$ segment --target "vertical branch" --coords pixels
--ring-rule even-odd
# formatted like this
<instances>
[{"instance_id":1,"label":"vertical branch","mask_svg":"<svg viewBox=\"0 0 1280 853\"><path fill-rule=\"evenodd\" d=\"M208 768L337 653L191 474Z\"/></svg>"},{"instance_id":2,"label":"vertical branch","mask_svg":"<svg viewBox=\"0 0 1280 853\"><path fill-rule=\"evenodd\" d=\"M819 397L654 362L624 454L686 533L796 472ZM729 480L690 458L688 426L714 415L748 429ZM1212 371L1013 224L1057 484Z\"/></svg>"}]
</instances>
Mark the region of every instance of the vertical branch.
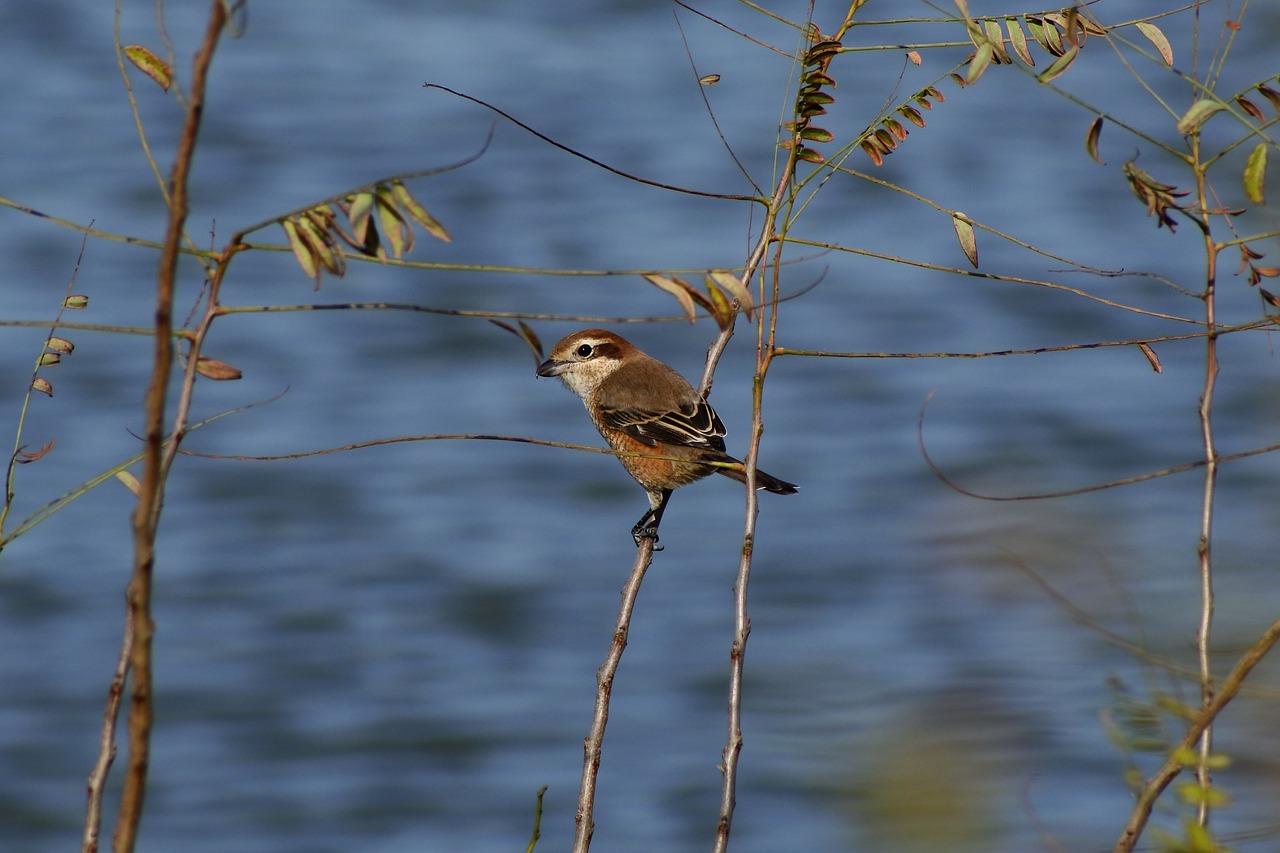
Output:
<instances>
[{"instance_id":1,"label":"vertical branch","mask_svg":"<svg viewBox=\"0 0 1280 853\"><path fill-rule=\"evenodd\" d=\"M86 818L82 844L82 853L97 853L100 833L102 797L110 767L116 755L116 729L119 708L124 691L132 646L133 629L132 612L126 601L122 646L109 689L100 738L98 758L88 778Z\"/></svg>"},{"instance_id":2,"label":"vertical branch","mask_svg":"<svg viewBox=\"0 0 1280 853\"><path fill-rule=\"evenodd\" d=\"M613 681L627 643L631 617L643 578L652 560L654 538L641 538L632 571L621 593L621 603L610 647L605 659L597 672L597 690L591 726L584 742L584 760L575 825L575 838L572 853L588 853L594 829L594 801L604 733L607 722Z\"/></svg>"},{"instance_id":3,"label":"vertical branch","mask_svg":"<svg viewBox=\"0 0 1280 853\"><path fill-rule=\"evenodd\" d=\"M132 625L129 655L131 686L128 720L129 756L113 842L115 853L126 853L135 847L144 798L148 770L152 713L152 642L151 595L156 539L168 467L164 458L164 423L173 353L172 316L179 247L189 206L188 181L202 116L207 77L216 44L226 22L226 0L213 0L204 39L194 58L191 90L170 180L170 211L157 276L153 367L145 401L143 474L133 517L134 567L126 592L128 617Z\"/></svg>"},{"instance_id":4,"label":"vertical branch","mask_svg":"<svg viewBox=\"0 0 1280 853\"><path fill-rule=\"evenodd\" d=\"M738 762L743 743L741 727L742 690L745 649L750 630L748 607L748 592L758 508L758 495L755 487L758 446L763 427L761 416L761 398L763 379L772 355L773 334L777 308L778 264L782 243L776 240L775 228L779 212L789 198L797 160L794 147L789 153L773 195L769 200L760 237L751 254L743 274L743 285L748 286L762 266L771 245L775 246L773 300L759 299L760 312L757 334L757 369L753 384L753 422L749 448L744 460L746 478L746 502L744 528L739 566L734 585L734 632L731 644L726 739L721 762L722 780L721 801L713 851L723 853L727 850L736 803L736 786ZM730 323L717 339L718 349L713 345L703 377L703 394L709 391L716 361L734 328ZM766 311L769 311L769 333L767 342L762 337Z\"/></svg>"},{"instance_id":5,"label":"vertical branch","mask_svg":"<svg viewBox=\"0 0 1280 853\"><path fill-rule=\"evenodd\" d=\"M1201 615L1196 637L1202 708L1208 708L1214 700L1214 686L1210 658L1211 633L1214 610L1214 595L1211 555L1211 535L1218 463L1212 420L1213 403L1218 371L1216 320L1216 271L1218 248L1212 240L1208 215L1209 201L1199 147L1200 139L1198 133L1191 136L1192 162L1195 173L1199 211L1196 220L1203 233L1206 258L1206 281L1201 297L1205 304L1205 368L1204 383L1198 406L1205 465L1200 528L1197 550L1201 590ZM1208 763L1212 747L1212 725L1206 725L1198 746L1199 759L1195 772L1197 782L1203 791L1211 785ZM1209 817L1209 797L1202 797L1197 808L1197 823L1206 827Z\"/></svg>"}]
</instances>

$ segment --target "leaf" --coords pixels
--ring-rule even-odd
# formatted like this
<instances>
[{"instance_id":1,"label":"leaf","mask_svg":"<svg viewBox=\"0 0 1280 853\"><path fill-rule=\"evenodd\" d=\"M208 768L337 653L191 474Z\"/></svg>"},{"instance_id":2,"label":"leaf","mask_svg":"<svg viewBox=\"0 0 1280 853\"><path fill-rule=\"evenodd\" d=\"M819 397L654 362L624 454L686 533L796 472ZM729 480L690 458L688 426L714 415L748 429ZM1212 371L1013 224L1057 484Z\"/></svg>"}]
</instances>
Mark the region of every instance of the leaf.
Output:
<instances>
[{"instance_id":1,"label":"leaf","mask_svg":"<svg viewBox=\"0 0 1280 853\"><path fill-rule=\"evenodd\" d=\"M281 224L285 231L291 248L298 262L307 276L313 279L318 279L318 270L314 253L307 241L302 238L297 225L292 219L283 219Z\"/></svg>"},{"instance_id":2,"label":"leaf","mask_svg":"<svg viewBox=\"0 0 1280 853\"><path fill-rule=\"evenodd\" d=\"M375 203L374 194L366 192L347 197L348 206L346 210L354 246L363 246L367 240L367 233Z\"/></svg>"},{"instance_id":3,"label":"leaf","mask_svg":"<svg viewBox=\"0 0 1280 853\"><path fill-rule=\"evenodd\" d=\"M1256 87L1259 92L1268 100L1274 110L1280 113L1280 93L1263 84Z\"/></svg>"},{"instance_id":4,"label":"leaf","mask_svg":"<svg viewBox=\"0 0 1280 853\"><path fill-rule=\"evenodd\" d=\"M43 393L50 397L54 396L51 384L45 379L40 376L32 381L31 388L36 391Z\"/></svg>"},{"instance_id":5,"label":"leaf","mask_svg":"<svg viewBox=\"0 0 1280 853\"><path fill-rule=\"evenodd\" d=\"M1086 135L1086 151L1095 161L1101 165L1106 165L1099 155L1098 146L1104 119L1100 115L1092 122Z\"/></svg>"},{"instance_id":6,"label":"leaf","mask_svg":"<svg viewBox=\"0 0 1280 853\"><path fill-rule=\"evenodd\" d=\"M977 50L971 60L964 79L966 85L975 83L982 75L993 59L994 55L994 47L988 42L982 44Z\"/></svg>"},{"instance_id":7,"label":"leaf","mask_svg":"<svg viewBox=\"0 0 1280 853\"><path fill-rule=\"evenodd\" d=\"M1235 99L1236 102L1243 111L1259 121L1266 121L1265 116L1260 108L1250 100L1239 94Z\"/></svg>"},{"instance_id":8,"label":"leaf","mask_svg":"<svg viewBox=\"0 0 1280 853\"><path fill-rule=\"evenodd\" d=\"M136 496L138 495L140 488L140 484L135 475L126 470L116 471L115 476L126 488Z\"/></svg>"},{"instance_id":9,"label":"leaf","mask_svg":"<svg viewBox=\"0 0 1280 853\"><path fill-rule=\"evenodd\" d=\"M1243 174L1244 190L1250 201L1257 205L1265 205L1265 177L1268 155L1267 143L1261 141L1249 155Z\"/></svg>"},{"instance_id":10,"label":"leaf","mask_svg":"<svg viewBox=\"0 0 1280 853\"><path fill-rule=\"evenodd\" d=\"M1009 33L1010 41L1014 51L1025 64L1034 67L1036 63L1029 50L1024 31L1016 17L1008 17L1006 21L1006 27Z\"/></svg>"},{"instance_id":11,"label":"leaf","mask_svg":"<svg viewBox=\"0 0 1280 853\"><path fill-rule=\"evenodd\" d=\"M1163 369L1160 360L1155 352L1149 344L1144 342L1138 344L1140 349L1149 362L1153 370L1157 373L1162 373Z\"/></svg>"},{"instance_id":12,"label":"leaf","mask_svg":"<svg viewBox=\"0 0 1280 853\"><path fill-rule=\"evenodd\" d=\"M89 303L89 297L84 295L72 295L65 298L62 303L64 308L75 310L82 310L87 308Z\"/></svg>"},{"instance_id":13,"label":"leaf","mask_svg":"<svg viewBox=\"0 0 1280 853\"><path fill-rule=\"evenodd\" d=\"M40 357L38 361L39 367L59 365L61 358L60 353L52 352L45 352Z\"/></svg>"},{"instance_id":14,"label":"leaf","mask_svg":"<svg viewBox=\"0 0 1280 853\"><path fill-rule=\"evenodd\" d=\"M225 362L204 356L198 356L195 370L201 375L209 379L226 381L242 379L242 371L232 365Z\"/></svg>"},{"instance_id":15,"label":"leaf","mask_svg":"<svg viewBox=\"0 0 1280 853\"><path fill-rule=\"evenodd\" d=\"M25 446L19 448L14 460L19 464L29 464L38 460L48 454L55 447L55 441L51 439L37 451L25 452Z\"/></svg>"},{"instance_id":16,"label":"leaf","mask_svg":"<svg viewBox=\"0 0 1280 853\"><path fill-rule=\"evenodd\" d=\"M918 127L925 127L925 121L919 111L909 106L904 106L898 108L897 112Z\"/></svg>"},{"instance_id":17,"label":"leaf","mask_svg":"<svg viewBox=\"0 0 1280 853\"><path fill-rule=\"evenodd\" d=\"M717 74L708 74L710 75L705 75L699 78L699 83L704 86L713 86L719 83L721 79L721 75Z\"/></svg>"},{"instance_id":18,"label":"leaf","mask_svg":"<svg viewBox=\"0 0 1280 853\"><path fill-rule=\"evenodd\" d=\"M737 275L726 271L713 271L707 276L708 284L713 285L729 293L740 304L749 321L753 319L754 304L750 290Z\"/></svg>"},{"instance_id":19,"label":"leaf","mask_svg":"<svg viewBox=\"0 0 1280 853\"><path fill-rule=\"evenodd\" d=\"M389 243L396 258L400 258L404 253L412 250L414 243L413 231L407 220L398 209L395 193L388 185L380 184L376 189L377 210L383 236Z\"/></svg>"},{"instance_id":20,"label":"leaf","mask_svg":"<svg viewBox=\"0 0 1280 853\"><path fill-rule=\"evenodd\" d=\"M1011 64L1011 60L1004 48L1003 33L997 21L988 19L982 22L986 37L992 46L994 51L993 58L997 64Z\"/></svg>"},{"instance_id":21,"label":"leaf","mask_svg":"<svg viewBox=\"0 0 1280 853\"><path fill-rule=\"evenodd\" d=\"M428 212L409 192L406 186L401 181L394 181L391 185L393 195L399 203L401 210L413 219L430 235L442 241L447 243L452 241L452 237L441 223Z\"/></svg>"},{"instance_id":22,"label":"leaf","mask_svg":"<svg viewBox=\"0 0 1280 853\"><path fill-rule=\"evenodd\" d=\"M540 339L531 327L523 320L519 321L519 329L501 320L490 318L489 322L515 335L523 340L532 352L535 365L540 364L543 360L543 349Z\"/></svg>"},{"instance_id":23,"label":"leaf","mask_svg":"<svg viewBox=\"0 0 1280 853\"><path fill-rule=\"evenodd\" d=\"M1176 126L1179 133L1185 135L1191 134L1199 130L1206 120L1215 113L1224 109L1224 104L1220 101L1212 99L1200 99L1193 103L1186 113L1181 117Z\"/></svg>"},{"instance_id":24,"label":"leaf","mask_svg":"<svg viewBox=\"0 0 1280 853\"><path fill-rule=\"evenodd\" d=\"M807 127L800 131L800 138L818 143L825 143L833 140L834 136L830 131L816 127Z\"/></svg>"},{"instance_id":25,"label":"leaf","mask_svg":"<svg viewBox=\"0 0 1280 853\"><path fill-rule=\"evenodd\" d=\"M963 213L956 211L953 215L953 226L963 252L973 267L978 268L978 257L975 234L972 224Z\"/></svg>"},{"instance_id":26,"label":"leaf","mask_svg":"<svg viewBox=\"0 0 1280 853\"><path fill-rule=\"evenodd\" d=\"M1068 49L1037 77L1038 82L1042 84L1048 83L1066 71L1079 55L1080 48L1074 45Z\"/></svg>"},{"instance_id":27,"label":"leaf","mask_svg":"<svg viewBox=\"0 0 1280 853\"><path fill-rule=\"evenodd\" d=\"M1135 25L1139 30L1156 48L1166 65L1172 66L1174 62L1173 52L1169 41L1158 27L1148 22L1137 22Z\"/></svg>"},{"instance_id":28,"label":"leaf","mask_svg":"<svg viewBox=\"0 0 1280 853\"><path fill-rule=\"evenodd\" d=\"M906 54L909 61L916 66L920 66L922 62L921 56L919 52L915 50L909 50Z\"/></svg>"},{"instance_id":29,"label":"leaf","mask_svg":"<svg viewBox=\"0 0 1280 853\"><path fill-rule=\"evenodd\" d=\"M69 354L73 352L75 346L69 341L59 337L50 337L46 342L46 347L55 352L62 354Z\"/></svg>"},{"instance_id":30,"label":"leaf","mask_svg":"<svg viewBox=\"0 0 1280 853\"><path fill-rule=\"evenodd\" d=\"M710 310L718 325L721 330L728 328L737 312L736 308L719 288L709 285L707 289L711 305Z\"/></svg>"},{"instance_id":31,"label":"leaf","mask_svg":"<svg viewBox=\"0 0 1280 853\"><path fill-rule=\"evenodd\" d=\"M881 123L885 128L889 130L898 141L904 141L908 135L908 132L901 123L891 118L885 118Z\"/></svg>"},{"instance_id":32,"label":"leaf","mask_svg":"<svg viewBox=\"0 0 1280 853\"><path fill-rule=\"evenodd\" d=\"M811 163L818 164L825 162L825 157L819 152L813 149L800 146L796 150L796 155L798 160Z\"/></svg>"},{"instance_id":33,"label":"leaf","mask_svg":"<svg viewBox=\"0 0 1280 853\"><path fill-rule=\"evenodd\" d=\"M861 148L872 161L874 166L882 166L884 159L883 154L875 144L869 139L864 139L860 144Z\"/></svg>"},{"instance_id":34,"label":"leaf","mask_svg":"<svg viewBox=\"0 0 1280 853\"><path fill-rule=\"evenodd\" d=\"M155 81L166 92L172 84L172 72L170 66L150 49L140 45L128 45L123 48L126 57L141 71Z\"/></svg>"},{"instance_id":35,"label":"leaf","mask_svg":"<svg viewBox=\"0 0 1280 853\"><path fill-rule=\"evenodd\" d=\"M676 298L685 312L691 323L696 320L696 311L693 299L691 286L681 280L656 274L643 274L643 278Z\"/></svg>"}]
</instances>

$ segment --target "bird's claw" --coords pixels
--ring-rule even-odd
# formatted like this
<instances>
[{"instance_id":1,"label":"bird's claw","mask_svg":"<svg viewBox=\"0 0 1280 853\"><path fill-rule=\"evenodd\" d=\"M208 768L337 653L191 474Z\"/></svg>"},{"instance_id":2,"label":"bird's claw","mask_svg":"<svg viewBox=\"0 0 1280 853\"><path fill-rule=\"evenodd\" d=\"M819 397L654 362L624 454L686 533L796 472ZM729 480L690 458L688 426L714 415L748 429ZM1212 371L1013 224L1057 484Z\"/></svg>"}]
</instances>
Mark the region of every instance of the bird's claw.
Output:
<instances>
[{"instance_id":1,"label":"bird's claw","mask_svg":"<svg viewBox=\"0 0 1280 853\"><path fill-rule=\"evenodd\" d=\"M658 529L656 525L650 525L644 526L638 524L632 528L631 532L637 548L641 546L642 540L647 539L652 540L654 552L663 550L663 546L658 545Z\"/></svg>"}]
</instances>

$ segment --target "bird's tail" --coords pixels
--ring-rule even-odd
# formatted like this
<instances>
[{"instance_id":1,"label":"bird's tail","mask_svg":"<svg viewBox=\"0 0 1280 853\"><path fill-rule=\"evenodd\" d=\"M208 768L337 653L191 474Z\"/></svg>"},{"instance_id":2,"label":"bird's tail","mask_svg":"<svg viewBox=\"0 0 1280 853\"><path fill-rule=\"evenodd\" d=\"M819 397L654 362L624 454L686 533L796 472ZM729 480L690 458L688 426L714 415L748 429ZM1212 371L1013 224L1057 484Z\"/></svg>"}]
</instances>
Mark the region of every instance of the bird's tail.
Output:
<instances>
[{"instance_id":1,"label":"bird's tail","mask_svg":"<svg viewBox=\"0 0 1280 853\"><path fill-rule=\"evenodd\" d=\"M797 485L779 479L757 468L755 475L756 487L773 493L785 495L795 494L799 491ZM747 480L743 463L725 454L723 459L717 458L711 461L733 463L735 467L716 467L717 472L745 484Z\"/></svg>"}]
</instances>

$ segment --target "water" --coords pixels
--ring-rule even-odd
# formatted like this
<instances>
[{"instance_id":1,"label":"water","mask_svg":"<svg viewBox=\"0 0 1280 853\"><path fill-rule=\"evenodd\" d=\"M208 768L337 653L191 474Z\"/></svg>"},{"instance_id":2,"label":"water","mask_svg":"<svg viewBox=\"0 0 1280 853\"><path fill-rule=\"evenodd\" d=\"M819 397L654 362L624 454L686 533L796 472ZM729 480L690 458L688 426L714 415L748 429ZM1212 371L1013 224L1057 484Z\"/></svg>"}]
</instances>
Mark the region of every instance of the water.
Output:
<instances>
[{"instance_id":1,"label":"water","mask_svg":"<svg viewBox=\"0 0 1280 853\"><path fill-rule=\"evenodd\" d=\"M1196 618L1197 473L1056 501L990 503L955 494L929 473L917 446L918 416L934 461L964 487L992 495L1040 493L1129 476L1197 457L1201 345L1160 344L1161 375L1132 347L1003 359L779 359L768 381L762 467L803 487L795 499L761 494L734 850L1021 850L1108 847L1127 815L1123 760L1098 723L1114 677L1195 695L1103 638L1109 628L1187 668ZM538 787L548 785L541 850L567 849L596 670L607 646L643 496L611 459L540 447L490 442L415 442L282 463L180 459L166 503L156 582L157 727L141 850L523 850ZM245 35L220 45L195 175L192 237L218 245L236 229L387 174L451 163L478 151L494 116L421 83L435 81L496 103L540 130L631 173L722 193L749 190L709 124L668 4L485 4L440 12L397 3L322 4L251 6ZM218 322L207 352L246 371L240 383L200 383L196 417L285 395L192 434L190 449L225 454L294 453L395 436L475 431L598 444L575 398L538 379L520 342L481 320L387 311L227 316ZM617 682L600 779L596 847L610 851L707 850L714 834L741 496L726 480L695 485L674 497ZM0 849L61 851L76 845L129 574L128 492L109 481L7 548L0 566ZM877 174L1048 250L1104 267L1156 272L1194 290L1201 269L1189 224L1172 237L1145 218L1117 171L1135 148L1114 126L1103 132L1104 169L1078 153L1090 117L1003 68L947 98ZM456 237L450 246L422 238L412 260L590 270L730 266L740 261L751 221L747 207L660 192L612 177L502 122L479 162L412 186ZM115 72L109 9L45 4L0 15L7 86L0 94L3 194L49 214L155 240L164 216ZM1186 325L1116 311L1075 294L917 269L861 256L798 250L783 289L816 288L782 308L784 346L854 352L987 351L1186 332ZM371 302L605 316L678 315L672 300L633 276L587 278L386 268L360 262L316 293L286 253L252 252L237 260L222 296L229 305ZM35 401L23 441L57 448L19 473L13 521L136 451L148 339L75 331L76 352L48 374L56 396ZM1273 563L1275 460L1265 455L1222 471L1217 522L1220 669L1275 616L1263 571ZM681 12L698 74L723 74L707 95L734 150L764 184L789 65ZM798 227L804 238L963 267L947 216L861 181L840 178L825 189ZM4 212L4 318L49 318L73 274L80 235L13 211ZM1227 453L1275 442L1274 341L1257 332L1224 340L1218 446ZM1238 760L1219 780L1237 799L1217 824L1225 832L1268 824L1275 795L1271 694L1263 690L1225 717L1219 745ZM72 288L93 300L75 321L146 326L155 255L145 249L94 239ZM1196 317L1199 303L1149 279L1093 279L979 234L983 271L1052 281L1150 310ZM850 60L828 127L849 134L885 99L901 69L887 54ZM1062 85L1116 112L1156 119L1096 39ZM749 423L750 336L745 324L719 370L714 400L741 452ZM619 330L693 377L713 330L671 321ZM9 328L0 335L10 429L42 332ZM134 79L152 146L167 170L178 113L146 80ZM1240 85L1268 74L1260 39L1276 13L1252 8L1238 45ZM1222 313L1233 323L1261 310L1225 259ZM171 7L166 20L181 57L198 41L201 10ZM123 10L124 41L155 45L151 5ZM934 79L958 54L925 53L926 70L906 69L903 92ZM740 9L731 21L788 48L794 36ZM1035 583L1039 575L1097 622L1085 625ZM1139 161L1158 177L1178 174L1152 150ZM194 299L199 273L186 264L181 310ZM537 323L545 343L583 324ZM1137 4L1112 3L1107 21L1136 15ZM887 30L866 30L851 42L888 41ZM1272 850L1273 835L1235 848Z\"/></svg>"}]
</instances>

